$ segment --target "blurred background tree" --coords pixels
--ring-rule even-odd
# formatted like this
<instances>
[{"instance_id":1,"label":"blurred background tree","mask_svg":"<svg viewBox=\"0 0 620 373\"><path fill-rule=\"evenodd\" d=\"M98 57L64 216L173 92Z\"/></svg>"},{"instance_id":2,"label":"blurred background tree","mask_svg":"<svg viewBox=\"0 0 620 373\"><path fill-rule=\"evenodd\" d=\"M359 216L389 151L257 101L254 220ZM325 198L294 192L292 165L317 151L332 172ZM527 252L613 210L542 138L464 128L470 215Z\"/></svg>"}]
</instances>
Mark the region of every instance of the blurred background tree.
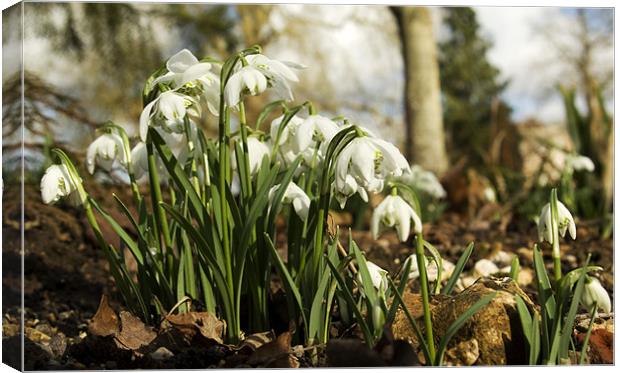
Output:
<instances>
[{"instance_id":1,"label":"blurred background tree","mask_svg":"<svg viewBox=\"0 0 620 373\"><path fill-rule=\"evenodd\" d=\"M445 8L288 5L100 3L24 3L27 82L26 98L32 100L33 118L45 119L43 126L30 119L27 127L37 130L29 140L44 150L53 140L80 153L94 136L93 124L112 119L134 133L141 108L140 92L145 78L180 48L189 48L195 55L221 58L244 45L262 44L265 53L275 58L308 64L294 88L297 101L312 100L326 116L343 114L400 146L411 161L445 176L444 185L455 179L462 184L446 185L449 195L463 194L463 199L451 201L455 208L466 202L476 212L480 204L462 201L491 187L500 202L518 206L537 187L543 196L547 191L524 172L524 165L531 161L531 154L523 154L521 134L538 129L571 136L565 151L575 151L593 158L597 171L591 178L578 181L578 189L589 190L593 203L609 212L611 198L613 113L609 108L613 66L599 63L600 55L613 50L613 12L605 9L560 9L553 13L562 17L548 17L536 34L547 36L549 47L538 58L547 60L532 71L544 75L546 66L564 66L564 71L555 77L554 86L561 83L567 116L553 132L548 124L514 118L523 104L507 95L516 82L509 81L500 60L489 58L497 50L488 34L489 20L481 9L458 7ZM4 118L17 118L19 69L4 69ZM3 11L4 45L19 38L14 28L20 14ZM3 120L4 150L15 149L14 135L20 132L14 120ZM248 105L250 121L269 96L252 97ZM507 8L497 8L497 15L512 11ZM203 123L209 133L211 118ZM534 156L546 160L543 153Z\"/></svg>"},{"instance_id":2,"label":"blurred background tree","mask_svg":"<svg viewBox=\"0 0 620 373\"><path fill-rule=\"evenodd\" d=\"M406 155L408 159L437 174L441 175L447 171L448 167L441 103L441 95L436 41L433 32L433 24L429 7L393 7L392 10L399 26L400 41L404 63L405 79L405 128L406 138L405 143Z\"/></svg>"},{"instance_id":3,"label":"blurred background tree","mask_svg":"<svg viewBox=\"0 0 620 373\"><path fill-rule=\"evenodd\" d=\"M488 60L487 55L492 43L480 35L480 27L473 9L466 7L450 7L444 9L444 24L447 29L448 37L439 43L439 58L444 120L450 152L450 158L453 162L465 156L470 164L479 166L484 164L484 156L488 151L491 139L492 105L495 100L499 100L504 107L506 117L510 115L510 107L499 97L509 82L500 80L500 70Z\"/></svg>"}]
</instances>

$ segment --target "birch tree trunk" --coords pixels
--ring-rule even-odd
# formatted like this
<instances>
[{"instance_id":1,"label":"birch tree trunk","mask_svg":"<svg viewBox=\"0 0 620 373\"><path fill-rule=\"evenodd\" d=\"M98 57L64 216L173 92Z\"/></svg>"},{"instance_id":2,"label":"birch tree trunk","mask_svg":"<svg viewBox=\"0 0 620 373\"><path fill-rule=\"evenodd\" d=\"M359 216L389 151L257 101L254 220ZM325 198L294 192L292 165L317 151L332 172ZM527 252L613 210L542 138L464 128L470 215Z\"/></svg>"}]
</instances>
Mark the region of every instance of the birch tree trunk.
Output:
<instances>
[{"instance_id":1,"label":"birch tree trunk","mask_svg":"<svg viewBox=\"0 0 620 373\"><path fill-rule=\"evenodd\" d=\"M431 14L429 9L425 7L398 7L391 9L398 20L401 39L402 50L405 66L405 94L406 154L409 160L440 175L448 170L448 159L446 151L441 103L439 70L436 43L433 33Z\"/></svg>"}]
</instances>

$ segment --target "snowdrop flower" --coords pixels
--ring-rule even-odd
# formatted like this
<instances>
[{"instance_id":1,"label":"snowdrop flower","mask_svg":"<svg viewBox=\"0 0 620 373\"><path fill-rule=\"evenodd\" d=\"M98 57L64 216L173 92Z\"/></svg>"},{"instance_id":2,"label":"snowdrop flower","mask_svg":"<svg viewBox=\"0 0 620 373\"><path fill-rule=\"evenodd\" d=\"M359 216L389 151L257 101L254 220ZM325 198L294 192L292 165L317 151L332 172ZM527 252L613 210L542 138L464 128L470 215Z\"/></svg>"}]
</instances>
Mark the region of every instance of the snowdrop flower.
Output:
<instances>
[{"instance_id":1,"label":"snowdrop flower","mask_svg":"<svg viewBox=\"0 0 620 373\"><path fill-rule=\"evenodd\" d=\"M86 161L89 174L94 174L95 166L97 164L107 171L111 170L114 161L118 159L123 166L127 161L127 157L122 138L117 134L111 133L107 133L102 135L90 144L87 150Z\"/></svg>"},{"instance_id":2,"label":"snowdrop flower","mask_svg":"<svg viewBox=\"0 0 620 373\"><path fill-rule=\"evenodd\" d=\"M351 188L351 184L348 180L347 176L352 176L358 186L360 186L370 192L379 192L383 189L384 183L384 179L389 176L400 177L404 171L410 172L410 168L408 163L397 147L386 141L370 136L364 136L353 139L342 151L337 158L335 166L335 178L334 182L336 192L345 198L351 196L355 191Z\"/></svg>"},{"instance_id":3,"label":"snowdrop flower","mask_svg":"<svg viewBox=\"0 0 620 373\"><path fill-rule=\"evenodd\" d=\"M56 164L49 167L42 178L40 184L42 199L45 204L50 204L58 202L61 198L68 197L71 202L75 205L77 205L84 200L80 195L76 182L81 182L81 180L76 180L75 182L65 164Z\"/></svg>"},{"instance_id":4,"label":"snowdrop flower","mask_svg":"<svg viewBox=\"0 0 620 373\"><path fill-rule=\"evenodd\" d=\"M297 214L303 221L307 221L310 205L310 199L302 189L298 187L294 182L290 182L287 187L282 199L282 204L292 204L294 209ZM279 183L271 188L269 192L269 196L270 206L280 185Z\"/></svg>"},{"instance_id":5,"label":"snowdrop flower","mask_svg":"<svg viewBox=\"0 0 620 373\"><path fill-rule=\"evenodd\" d=\"M378 291L381 296L386 292L388 287L388 283L387 276L388 272L370 261L366 260L367 268L373 285ZM360 271L358 271L357 278L358 283L363 284L362 279Z\"/></svg>"},{"instance_id":6,"label":"snowdrop flower","mask_svg":"<svg viewBox=\"0 0 620 373\"><path fill-rule=\"evenodd\" d=\"M484 199L488 202L494 203L497 201L496 196L496 194L493 188L491 187L485 187L483 191L483 195Z\"/></svg>"},{"instance_id":7,"label":"snowdrop flower","mask_svg":"<svg viewBox=\"0 0 620 373\"><path fill-rule=\"evenodd\" d=\"M149 125L160 126L168 132L184 133L184 120L187 116L191 121L200 116L200 110L198 105L194 98L172 91L165 91L144 107L140 117L140 136L142 141L146 141Z\"/></svg>"},{"instance_id":8,"label":"snowdrop flower","mask_svg":"<svg viewBox=\"0 0 620 373\"><path fill-rule=\"evenodd\" d=\"M250 175L253 176L257 174L260 167L262 163L264 157L269 157L270 153L270 149L268 145L264 142L260 141L257 137L252 136L247 138L247 142L249 163L249 167ZM231 159L233 169L237 170L236 152L233 152Z\"/></svg>"},{"instance_id":9,"label":"snowdrop flower","mask_svg":"<svg viewBox=\"0 0 620 373\"><path fill-rule=\"evenodd\" d=\"M560 236L564 238L567 229L572 239L576 239L576 226L573 218L570 212L562 202L557 201L558 215L558 228ZM538 223L538 233L540 242L546 241L553 244L552 230L551 213L550 203L548 203L542 208Z\"/></svg>"},{"instance_id":10,"label":"snowdrop flower","mask_svg":"<svg viewBox=\"0 0 620 373\"><path fill-rule=\"evenodd\" d=\"M292 69L305 69L303 65L287 61L280 61L269 58L262 54L246 55L246 60L250 65L255 67L261 71L267 78L271 86L275 89L278 96L288 101L292 101L294 98L290 87L289 82L298 82L299 80L297 76Z\"/></svg>"},{"instance_id":11,"label":"snowdrop flower","mask_svg":"<svg viewBox=\"0 0 620 373\"><path fill-rule=\"evenodd\" d=\"M581 299L581 304L586 308L591 311L595 303L597 304L597 308L601 309L603 312L608 313L611 311L611 301L609 295L598 279L589 277L586 278L586 282L584 292Z\"/></svg>"},{"instance_id":12,"label":"snowdrop flower","mask_svg":"<svg viewBox=\"0 0 620 373\"><path fill-rule=\"evenodd\" d=\"M278 95L282 98L289 101L293 100L293 97L289 82L297 82L298 78L290 68L298 69L303 67L297 64L270 59L262 54L251 55L244 57L248 64L240 68L231 76L226 84L225 91L225 96L226 104L230 107L234 107L240 102L242 94L257 95L263 92L269 87L273 87Z\"/></svg>"},{"instance_id":13,"label":"snowdrop flower","mask_svg":"<svg viewBox=\"0 0 620 373\"><path fill-rule=\"evenodd\" d=\"M399 238L402 242L406 241L410 233L411 219L414 223L414 230L417 234L422 232L422 223L420 218L410 205L401 197L396 195L389 195L377 207L373 213L371 223L371 231L374 239L376 239L381 231L388 227L395 227Z\"/></svg>"},{"instance_id":14,"label":"snowdrop flower","mask_svg":"<svg viewBox=\"0 0 620 373\"><path fill-rule=\"evenodd\" d=\"M133 169L134 175L137 180L147 176L149 172L148 159L148 154L146 144L143 142L138 142L131 151L130 155ZM161 183L166 183L168 179L168 174L167 170L160 157L156 155L155 158L158 174Z\"/></svg>"},{"instance_id":15,"label":"snowdrop flower","mask_svg":"<svg viewBox=\"0 0 620 373\"><path fill-rule=\"evenodd\" d=\"M419 190L424 192L433 197L438 199L445 198L446 194L445 190L433 172L424 169L418 165L411 165L411 173L403 175L400 179L405 183Z\"/></svg>"},{"instance_id":16,"label":"snowdrop flower","mask_svg":"<svg viewBox=\"0 0 620 373\"><path fill-rule=\"evenodd\" d=\"M279 148L278 154L283 160L285 164L290 164L296 159L299 149L294 141L295 134L297 133L300 126L304 121L304 119L294 115L289 121L285 127L281 131L279 139L278 137L278 133L284 117L283 115L272 121L270 129L271 140L274 145L277 140Z\"/></svg>"},{"instance_id":17,"label":"snowdrop flower","mask_svg":"<svg viewBox=\"0 0 620 373\"><path fill-rule=\"evenodd\" d=\"M167 73L155 79L152 84L153 85L160 83L170 83L173 87L178 88L196 83L202 87L209 111L214 115L218 115L219 105L219 87L220 83L219 76L219 65L205 62L200 62L188 49L183 49L171 57L166 63Z\"/></svg>"},{"instance_id":18,"label":"snowdrop flower","mask_svg":"<svg viewBox=\"0 0 620 373\"><path fill-rule=\"evenodd\" d=\"M240 102L242 93L246 93L253 96L258 95L267 89L267 78L256 68L252 66L245 66L231 76L226 85L224 95L226 103L229 107L235 107Z\"/></svg>"},{"instance_id":19,"label":"snowdrop flower","mask_svg":"<svg viewBox=\"0 0 620 373\"><path fill-rule=\"evenodd\" d=\"M132 160L132 165L135 178L139 179L148 173L148 157L146 145L144 142L139 142L131 149L130 156Z\"/></svg>"},{"instance_id":20,"label":"snowdrop flower","mask_svg":"<svg viewBox=\"0 0 620 373\"><path fill-rule=\"evenodd\" d=\"M569 154L566 158L565 166L571 173L575 171L582 171L593 172L595 168L593 161L589 158L585 156L581 155L573 155Z\"/></svg>"},{"instance_id":21,"label":"snowdrop flower","mask_svg":"<svg viewBox=\"0 0 620 373\"><path fill-rule=\"evenodd\" d=\"M351 175L346 175L345 182L343 187L337 190L335 182L332 185L332 193L342 209L344 209L346 202L348 198L356 193L358 193L361 198L364 202L368 202L368 195L365 189L360 185L356 181Z\"/></svg>"},{"instance_id":22,"label":"snowdrop flower","mask_svg":"<svg viewBox=\"0 0 620 373\"><path fill-rule=\"evenodd\" d=\"M327 147L332 138L338 133L339 129L338 125L330 119L320 115L311 115L299 125L295 135L296 148L301 152L306 162L311 163L317 143L320 143L319 151L318 154L319 160L322 160Z\"/></svg>"}]
</instances>

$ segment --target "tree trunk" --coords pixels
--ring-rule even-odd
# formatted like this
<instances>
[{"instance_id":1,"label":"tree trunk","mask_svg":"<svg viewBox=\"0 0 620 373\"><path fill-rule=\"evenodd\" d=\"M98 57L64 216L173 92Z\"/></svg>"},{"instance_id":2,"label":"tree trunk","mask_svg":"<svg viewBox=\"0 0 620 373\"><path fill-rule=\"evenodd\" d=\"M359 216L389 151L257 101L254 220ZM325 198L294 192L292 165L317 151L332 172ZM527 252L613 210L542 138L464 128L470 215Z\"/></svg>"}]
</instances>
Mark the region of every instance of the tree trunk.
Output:
<instances>
[{"instance_id":1,"label":"tree trunk","mask_svg":"<svg viewBox=\"0 0 620 373\"><path fill-rule=\"evenodd\" d=\"M440 92L440 83L436 44L433 32L430 10L425 7L397 7L392 10L398 21L405 68L405 102L406 144L406 154L409 160L440 175L448 170L448 159L446 151Z\"/></svg>"}]
</instances>

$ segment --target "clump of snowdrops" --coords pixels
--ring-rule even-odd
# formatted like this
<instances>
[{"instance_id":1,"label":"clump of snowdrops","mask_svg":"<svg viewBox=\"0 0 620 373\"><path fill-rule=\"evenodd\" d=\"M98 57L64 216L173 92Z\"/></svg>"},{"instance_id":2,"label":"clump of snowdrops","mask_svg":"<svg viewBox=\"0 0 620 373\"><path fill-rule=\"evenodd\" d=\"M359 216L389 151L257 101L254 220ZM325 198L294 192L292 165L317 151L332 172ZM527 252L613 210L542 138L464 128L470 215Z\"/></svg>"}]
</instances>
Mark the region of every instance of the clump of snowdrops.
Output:
<instances>
[{"instance_id":1,"label":"clump of snowdrops","mask_svg":"<svg viewBox=\"0 0 620 373\"><path fill-rule=\"evenodd\" d=\"M540 243L546 242L551 245L553 264L553 278L549 278L539 246L534 244L534 267L538 291L537 302L540 307L540 313L536 310L530 311L522 298L516 297L517 307L529 350L529 363L553 365L558 364L571 364L570 355L579 356L578 363L583 364L585 361L589 337L598 310L600 309L607 313L611 311L610 297L597 279L591 276L591 272L603 270L601 267L589 265L590 258L589 254L584 266L563 274L561 264L560 239L568 234L574 240L577 236L576 224L569 210L558 198L556 189L552 189L549 202L543 206L538 221L538 238ZM576 315L580 305L590 312L590 324L580 351L576 351L573 333ZM512 278L518 277L518 266L513 263Z\"/></svg>"},{"instance_id":2,"label":"clump of snowdrops","mask_svg":"<svg viewBox=\"0 0 620 373\"><path fill-rule=\"evenodd\" d=\"M402 189L411 195L407 201L398 196L400 186L387 180L410 173L410 166L396 146L379 138L366 128L341 118L330 118L318 113L311 102L290 106L293 97L291 85L299 80L297 74L305 66L269 58L255 46L235 54L222 62L208 58L199 60L188 50L179 51L147 79L143 92L143 111L139 119L139 139L130 139L123 128L111 122L101 125L99 137L88 147L86 165L89 173L121 167L127 172L133 201L123 201L115 195L117 207L131 222L136 235L129 234L85 189L77 168L61 149L54 150L58 163L50 166L41 181L42 198L46 204L65 199L83 207L101 247L110 263L110 269L126 306L146 321L155 323L170 309L189 310L188 304L180 304L188 297L226 322L227 341L239 341L244 333L269 330L269 293L272 269L277 271L284 285L290 318L298 324L297 336L310 344L327 342L333 305L342 292L335 278L344 273L344 262L351 264L336 235L326 235L329 206L334 202L342 206L356 193L366 202L370 193L381 193L389 182L392 193L377 210L380 216L373 224L373 229L396 227L402 240L407 239L413 221L415 232L420 232L419 206L411 207L415 197L412 190L403 184ZM247 97L263 94L269 90L280 99L267 105L249 122L244 105ZM275 245L277 215L285 218L288 241L286 258L282 258ZM220 132L217 138L207 138L199 124L208 114L217 117ZM94 214L98 214L118 234L119 242L106 242ZM129 270L123 251L129 250L137 265L136 280ZM354 269L366 264L358 254ZM139 183L148 183L147 195L143 195ZM266 120L279 114L269 125ZM248 320L242 320L242 314L250 315Z\"/></svg>"}]
</instances>

